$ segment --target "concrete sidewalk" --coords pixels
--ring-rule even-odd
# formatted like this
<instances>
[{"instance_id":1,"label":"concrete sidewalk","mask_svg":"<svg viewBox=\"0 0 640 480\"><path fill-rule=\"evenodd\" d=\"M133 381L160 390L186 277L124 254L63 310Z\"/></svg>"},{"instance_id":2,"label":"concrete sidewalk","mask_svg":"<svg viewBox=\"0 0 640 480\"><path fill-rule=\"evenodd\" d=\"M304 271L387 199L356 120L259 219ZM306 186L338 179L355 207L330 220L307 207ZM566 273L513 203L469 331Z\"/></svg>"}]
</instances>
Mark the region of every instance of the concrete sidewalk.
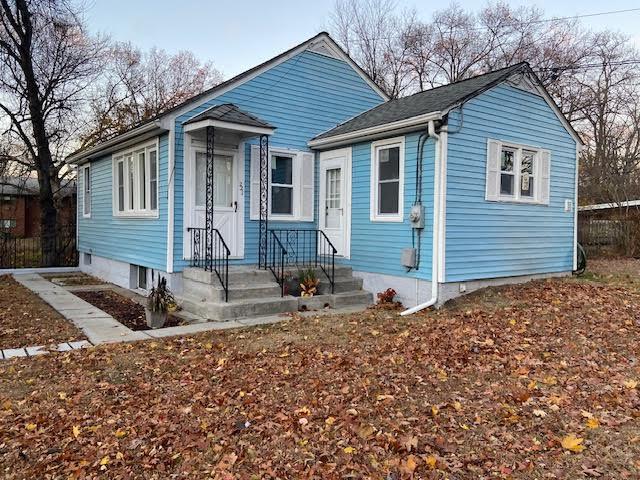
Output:
<instances>
[{"instance_id":1,"label":"concrete sidewalk","mask_svg":"<svg viewBox=\"0 0 640 480\"><path fill-rule=\"evenodd\" d=\"M121 324L105 312L74 295L62 287L54 284L35 273L28 274L14 274L14 279L35 293L68 320L82 330L92 344L115 343L142 340L151 338L145 333L140 331L134 331Z\"/></svg>"},{"instance_id":2,"label":"concrete sidewalk","mask_svg":"<svg viewBox=\"0 0 640 480\"><path fill-rule=\"evenodd\" d=\"M18 357L26 357L46 354L52 351L65 351L90 347L94 345L127 342L193 334L209 331L244 328L273 324L289 320L291 317L287 315L273 315L219 322L206 322L142 331L134 331L123 325L105 312L76 296L69 289L54 284L36 273L14 273L13 277L21 284L35 293L53 308L79 328L87 337L89 341L63 343L50 350L43 346L4 349L0 351L0 360ZM305 316L355 313L364 310L360 307L346 307L342 309L300 312L299 315Z\"/></svg>"}]
</instances>

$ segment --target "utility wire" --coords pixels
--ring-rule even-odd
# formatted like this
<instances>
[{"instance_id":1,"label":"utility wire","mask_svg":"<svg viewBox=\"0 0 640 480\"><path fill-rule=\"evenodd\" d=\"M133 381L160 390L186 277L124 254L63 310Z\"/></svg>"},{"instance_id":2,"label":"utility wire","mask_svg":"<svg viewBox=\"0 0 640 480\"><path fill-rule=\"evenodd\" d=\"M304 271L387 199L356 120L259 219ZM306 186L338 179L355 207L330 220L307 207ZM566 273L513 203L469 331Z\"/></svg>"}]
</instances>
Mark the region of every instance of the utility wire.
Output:
<instances>
[{"instance_id":1,"label":"utility wire","mask_svg":"<svg viewBox=\"0 0 640 480\"><path fill-rule=\"evenodd\" d=\"M495 26L498 27L509 27L526 26L534 24L550 23L560 21L595 17L618 14L625 13L635 13L640 12L640 8L633 8L629 9L626 9L575 15L562 17L556 17L526 21L518 21ZM454 28L442 30L445 32L464 31L490 31L496 29L491 27L472 27L468 28ZM402 33L390 36L380 36L374 38L385 40L390 40L402 38ZM352 34L357 34L357 32L350 30ZM354 39L354 41L359 41L358 39Z\"/></svg>"}]
</instances>

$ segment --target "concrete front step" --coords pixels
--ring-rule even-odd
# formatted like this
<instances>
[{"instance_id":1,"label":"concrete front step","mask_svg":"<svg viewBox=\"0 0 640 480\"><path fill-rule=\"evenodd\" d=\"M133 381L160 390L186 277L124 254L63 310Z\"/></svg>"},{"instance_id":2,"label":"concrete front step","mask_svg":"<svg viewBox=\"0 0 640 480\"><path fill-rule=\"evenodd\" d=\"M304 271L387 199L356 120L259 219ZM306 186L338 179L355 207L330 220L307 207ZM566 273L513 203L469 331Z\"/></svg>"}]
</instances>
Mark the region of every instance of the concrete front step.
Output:
<instances>
[{"instance_id":1,"label":"concrete front step","mask_svg":"<svg viewBox=\"0 0 640 480\"><path fill-rule=\"evenodd\" d=\"M236 284L265 283L275 281L273 274L268 270L261 270L253 266L230 266L228 279L230 285ZM183 271L183 279L210 285L215 285L220 286L220 282L216 273L199 268L188 268Z\"/></svg>"},{"instance_id":2,"label":"concrete front step","mask_svg":"<svg viewBox=\"0 0 640 480\"><path fill-rule=\"evenodd\" d=\"M360 278L353 277L345 278L341 278L335 277L334 293L344 293L349 292L358 291L362 290L363 280ZM331 294L331 287L329 281L325 278L320 278L319 294Z\"/></svg>"},{"instance_id":3,"label":"concrete front step","mask_svg":"<svg viewBox=\"0 0 640 480\"><path fill-rule=\"evenodd\" d=\"M226 303L220 302L199 301L185 294L181 301L183 309L208 320L225 321L258 316L297 311L298 309L298 303L296 298L291 296L254 299L231 301Z\"/></svg>"},{"instance_id":4,"label":"concrete front step","mask_svg":"<svg viewBox=\"0 0 640 480\"><path fill-rule=\"evenodd\" d=\"M240 284L229 284L229 301L256 298L263 298L279 296L281 292L280 288L277 283L275 281L266 283ZM214 302L222 302L225 300L224 295L224 290L221 286L202 283L185 278L183 282L183 292L196 299Z\"/></svg>"}]
</instances>

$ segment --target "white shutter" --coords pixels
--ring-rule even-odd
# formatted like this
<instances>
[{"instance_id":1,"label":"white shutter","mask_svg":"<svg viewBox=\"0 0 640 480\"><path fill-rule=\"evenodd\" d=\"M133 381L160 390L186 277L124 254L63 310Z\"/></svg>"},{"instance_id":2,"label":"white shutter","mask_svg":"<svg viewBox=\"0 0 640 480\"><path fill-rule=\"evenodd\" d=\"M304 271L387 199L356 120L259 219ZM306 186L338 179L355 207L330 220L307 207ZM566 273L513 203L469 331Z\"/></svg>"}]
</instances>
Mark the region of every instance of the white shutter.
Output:
<instances>
[{"instance_id":1,"label":"white shutter","mask_svg":"<svg viewBox=\"0 0 640 480\"><path fill-rule=\"evenodd\" d=\"M314 221L314 163L314 153L302 152L297 155L299 163L300 179L299 183L300 187L300 221Z\"/></svg>"},{"instance_id":2,"label":"white shutter","mask_svg":"<svg viewBox=\"0 0 640 480\"><path fill-rule=\"evenodd\" d=\"M548 205L549 203L550 191L550 152L547 150L542 150L539 155L540 157L540 164L539 168L540 176L540 185L539 202L543 204Z\"/></svg>"},{"instance_id":3,"label":"white shutter","mask_svg":"<svg viewBox=\"0 0 640 480\"><path fill-rule=\"evenodd\" d=\"M495 201L499 200L500 188L500 161L501 143L494 140L488 140L487 145L486 179L486 190L485 199L489 201Z\"/></svg>"},{"instance_id":4,"label":"white shutter","mask_svg":"<svg viewBox=\"0 0 640 480\"><path fill-rule=\"evenodd\" d=\"M257 145L251 145L250 172L250 220L259 220L259 198L260 180L259 176L260 158L260 147Z\"/></svg>"}]
</instances>

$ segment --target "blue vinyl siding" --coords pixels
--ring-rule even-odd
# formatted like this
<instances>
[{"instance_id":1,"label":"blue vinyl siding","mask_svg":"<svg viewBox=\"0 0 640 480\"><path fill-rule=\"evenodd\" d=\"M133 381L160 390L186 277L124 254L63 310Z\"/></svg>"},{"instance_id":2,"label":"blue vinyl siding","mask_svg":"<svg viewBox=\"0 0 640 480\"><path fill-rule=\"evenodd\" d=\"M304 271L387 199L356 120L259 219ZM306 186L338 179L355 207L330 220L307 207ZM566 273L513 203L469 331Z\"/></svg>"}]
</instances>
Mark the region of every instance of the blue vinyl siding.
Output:
<instances>
[{"instance_id":1,"label":"blue vinyl siding","mask_svg":"<svg viewBox=\"0 0 640 480\"><path fill-rule=\"evenodd\" d=\"M426 226L421 235L421 258L419 268L408 273L406 268L401 265L401 249L412 246L412 229L409 223L408 217L415 198L416 188L417 154L419 132L405 136L404 185L404 222L376 222L370 220L371 170L371 142L362 143L352 146L352 194L351 259L344 262L352 266L354 270L393 275L407 276L430 280L432 257L431 253L432 243L434 148L434 142L430 138L425 144L423 154L423 186L422 201L425 206Z\"/></svg>"},{"instance_id":2,"label":"blue vinyl siding","mask_svg":"<svg viewBox=\"0 0 640 480\"><path fill-rule=\"evenodd\" d=\"M183 258L184 224L183 211L184 191L183 187L184 177L184 137L182 123L210 106L225 103L232 103L277 127L275 134L270 137L270 145L308 151L307 142L316 135L382 102L381 97L345 62L309 51L305 51L214 99L201 105L176 119L175 126L176 130L175 201L174 271L181 271L187 263ZM245 256L238 263L257 263L258 221L250 221L250 145L245 144L244 204L245 232ZM317 211L314 222L270 222L271 228L314 228L317 221ZM316 200L318 193L318 166L316 161Z\"/></svg>"},{"instance_id":3,"label":"blue vinyl siding","mask_svg":"<svg viewBox=\"0 0 640 480\"><path fill-rule=\"evenodd\" d=\"M166 271L167 225L167 204L168 134L163 134L159 140L159 164L158 201L159 213L158 218L122 218L113 216L112 199L112 155L106 156L91 162L91 182L92 210L90 219L82 216L82 202L78 202L78 215L79 251L111 259L140 265L159 270ZM78 178L78 192L83 192L83 178L80 174Z\"/></svg>"},{"instance_id":4,"label":"blue vinyl siding","mask_svg":"<svg viewBox=\"0 0 640 480\"><path fill-rule=\"evenodd\" d=\"M448 139L446 232L446 282L569 271L573 263L573 212L564 212L565 199L573 200L576 162L576 144L550 107L540 96L502 84L477 97L464 105L462 118L458 109L450 114L450 133ZM488 138L540 147L551 151L550 184L550 201L549 206L485 201L487 145Z\"/></svg>"}]
</instances>

